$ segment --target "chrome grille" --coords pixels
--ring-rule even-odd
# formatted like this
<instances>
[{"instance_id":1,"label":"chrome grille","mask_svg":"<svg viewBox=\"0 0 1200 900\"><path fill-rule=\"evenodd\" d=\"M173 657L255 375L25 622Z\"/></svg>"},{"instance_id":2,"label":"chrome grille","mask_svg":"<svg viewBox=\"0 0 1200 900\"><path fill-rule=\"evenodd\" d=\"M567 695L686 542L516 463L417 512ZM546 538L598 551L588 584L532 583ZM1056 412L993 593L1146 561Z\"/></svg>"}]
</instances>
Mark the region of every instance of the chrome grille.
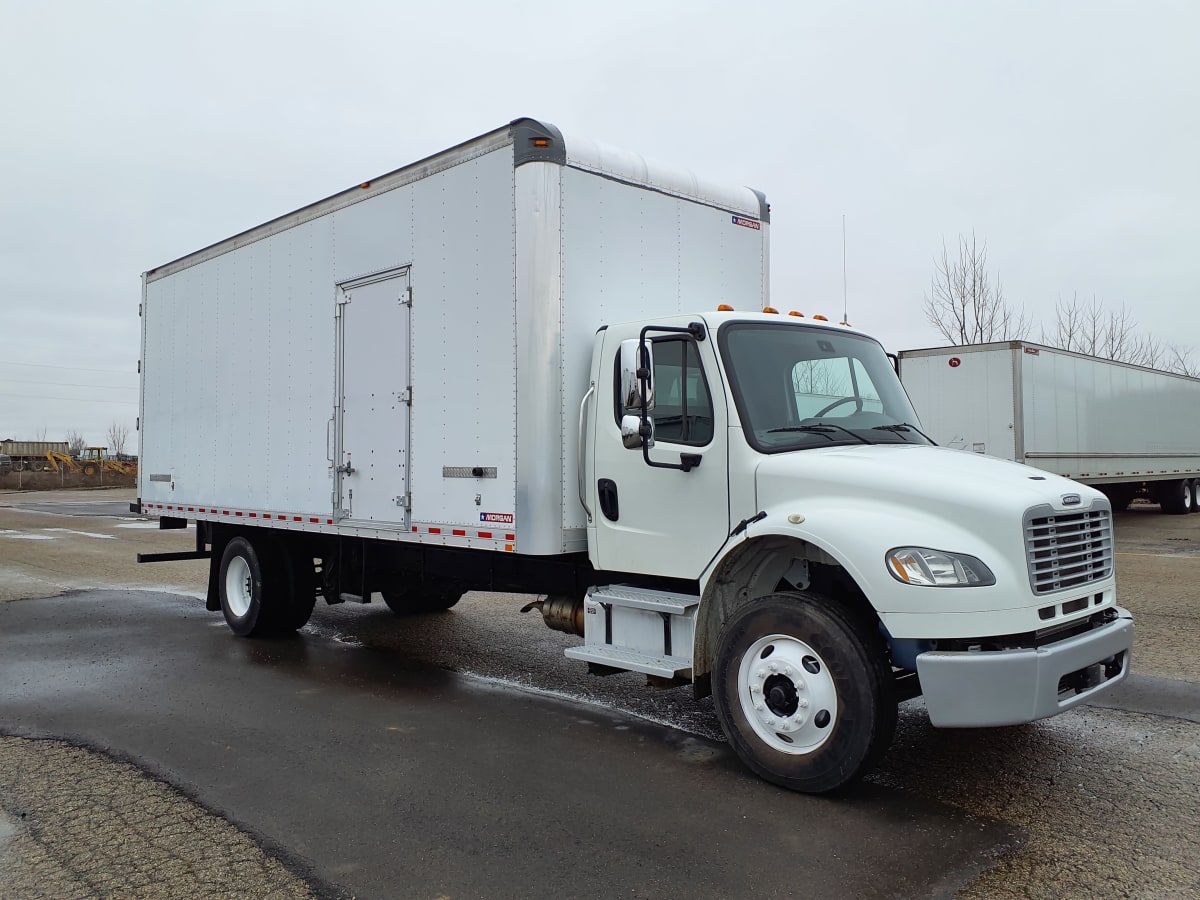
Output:
<instances>
[{"instance_id":1,"label":"chrome grille","mask_svg":"<svg viewBox=\"0 0 1200 900\"><path fill-rule=\"evenodd\" d=\"M1035 594L1045 594L1076 587L1109 577L1113 570L1114 549L1111 511L1102 500L1086 511L1063 513L1047 505L1033 508L1026 512L1024 520L1025 544L1030 583Z\"/></svg>"}]
</instances>

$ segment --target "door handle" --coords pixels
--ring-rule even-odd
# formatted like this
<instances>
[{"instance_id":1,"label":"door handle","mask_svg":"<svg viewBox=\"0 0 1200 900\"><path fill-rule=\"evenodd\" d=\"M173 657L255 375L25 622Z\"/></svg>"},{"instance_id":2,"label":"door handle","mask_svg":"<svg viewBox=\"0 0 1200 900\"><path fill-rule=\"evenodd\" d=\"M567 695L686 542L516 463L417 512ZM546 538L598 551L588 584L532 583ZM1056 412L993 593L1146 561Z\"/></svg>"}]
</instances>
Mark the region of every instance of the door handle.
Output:
<instances>
[{"instance_id":1,"label":"door handle","mask_svg":"<svg viewBox=\"0 0 1200 900\"><path fill-rule=\"evenodd\" d=\"M617 485L612 479L602 478L597 483L597 491L600 508L605 517L611 521L617 521L619 517L619 509Z\"/></svg>"}]
</instances>

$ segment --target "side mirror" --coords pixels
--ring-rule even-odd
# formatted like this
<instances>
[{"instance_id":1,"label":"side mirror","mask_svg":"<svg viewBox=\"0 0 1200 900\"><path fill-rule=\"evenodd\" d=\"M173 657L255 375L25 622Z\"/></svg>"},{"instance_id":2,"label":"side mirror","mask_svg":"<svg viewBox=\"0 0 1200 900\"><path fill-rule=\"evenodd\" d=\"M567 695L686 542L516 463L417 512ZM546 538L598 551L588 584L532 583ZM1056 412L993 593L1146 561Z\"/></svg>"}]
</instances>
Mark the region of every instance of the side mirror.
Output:
<instances>
[{"instance_id":1,"label":"side mirror","mask_svg":"<svg viewBox=\"0 0 1200 900\"><path fill-rule=\"evenodd\" d=\"M654 387L652 378L654 369L653 346L649 341L643 342L637 339L622 340L620 347L620 400L623 413L648 413L654 409ZM645 409L642 405L642 390L645 385Z\"/></svg>"},{"instance_id":2,"label":"side mirror","mask_svg":"<svg viewBox=\"0 0 1200 900\"><path fill-rule=\"evenodd\" d=\"M640 415L634 414L627 414L622 417L621 426L621 434L623 446L627 449L635 450L643 448L643 438L645 438L645 446L650 449L654 444L654 424L653 419L647 418L644 424Z\"/></svg>"}]
</instances>

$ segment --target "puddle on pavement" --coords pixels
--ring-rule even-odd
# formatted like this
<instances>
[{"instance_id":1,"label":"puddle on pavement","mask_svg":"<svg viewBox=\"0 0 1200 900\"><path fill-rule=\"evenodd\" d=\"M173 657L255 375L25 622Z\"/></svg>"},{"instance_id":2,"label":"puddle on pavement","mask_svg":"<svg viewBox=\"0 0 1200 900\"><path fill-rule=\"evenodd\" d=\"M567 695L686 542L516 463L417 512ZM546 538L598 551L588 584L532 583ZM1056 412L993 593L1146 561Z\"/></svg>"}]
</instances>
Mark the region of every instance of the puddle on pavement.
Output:
<instances>
[{"instance_id":1,"label":"puddle on pavement","mask_svg":"<svg viewBox=\"0 0 1200 900\"><path fill-rule=\"evenodd\" d=\"M43 528L42 530L46 532L53 532L69 534L81 536L109 540L114 540L116 536L106 534L82 531L64 528Z\"/></svg>"},{"instance_id":2,"label":"puddle on pavement","mask_svg":"<svg viewBox=\"0 0 1200 900\"><path fill-rule=\"evenodd\" d=\"M27 533L8 529L0 529L0 537L5 537L22 540L56 540L52 535Z\"/></svg>"},{"instance_id":3,"label":"puddle on pavement","mask_svg":"<svg viewBox=\"0 0 1200 900\"><path fill-rule=\"evenodd\" d=\"M18 827L18 823L12 818L8 816L2 811L0 811L0 858L2 858L4 853L4 847L6 840L16 834Z\"/></svg>"}]
</instances>

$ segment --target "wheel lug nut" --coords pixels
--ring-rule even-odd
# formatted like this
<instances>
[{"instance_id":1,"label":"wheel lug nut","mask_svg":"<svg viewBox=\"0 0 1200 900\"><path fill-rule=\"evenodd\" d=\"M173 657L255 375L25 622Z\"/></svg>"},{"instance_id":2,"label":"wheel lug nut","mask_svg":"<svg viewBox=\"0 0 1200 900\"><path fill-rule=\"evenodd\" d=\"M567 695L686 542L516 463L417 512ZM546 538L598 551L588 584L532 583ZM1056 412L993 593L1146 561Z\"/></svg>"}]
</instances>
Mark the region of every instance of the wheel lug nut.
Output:
<instances>
[{"instance_id":1,"label":"wheel lug nut","mask_svg":"<svg viewBox=\"0 0 1200 900\"><path fill-rule=\"evenodd\" d=\"M800 699L798 704L800 708L807 708L809 705L809 701L806 699Z\"/></svg>"},{"instance_id":2,"label":"wheel lug nut","mask_svg":"<svg viewBox=\"0 0 1200 900\"><path fill-rule=\"evenodd\" d=\"M766 724L769 725L774 725L776 721L772 718L768 718L767 720L766 718Z\"/></svg>"},{"instance_id":3,"label":"wheel lug nut","mask_svg":"<svg viewBox=\"0 0 1200 900\"><path fill-rule=\"evenodd\" d=\"M801 679L797 679L794 683L797 690L804 690L806 686L805 682Z\"/></svg>"},{"instance_id":4,"label":"wheel lug nut","mask_svg":"<svg viewBox=\"0 0 1200 900\"><path fill-rule=\"evenodd\" d=\"M778 665L775 663L771 663L769 666L770 671L773 672L777 672L778 670Z\"/></svg>"},{"instance_id":5,"label":"wheel lug nut","mask_svg":"<svg viewBox=\"0 0 1200 900\"><path fill-rule=\"evenodd\" d=\"M761 704L756 704L755 709L760 712L764 710L764 705L760 703Z\"/></svg>"},{"instance_id":6,"label":"wheel lug nut","mask_svg":"<svg viewBox=\"0 0 1200 900\"><path fill-rule=\"evenodd\" d=\"M783 670L783 674L790 676L792 675L792 670L790 666L785 666Z\"/></svg>"}]
</instances>

